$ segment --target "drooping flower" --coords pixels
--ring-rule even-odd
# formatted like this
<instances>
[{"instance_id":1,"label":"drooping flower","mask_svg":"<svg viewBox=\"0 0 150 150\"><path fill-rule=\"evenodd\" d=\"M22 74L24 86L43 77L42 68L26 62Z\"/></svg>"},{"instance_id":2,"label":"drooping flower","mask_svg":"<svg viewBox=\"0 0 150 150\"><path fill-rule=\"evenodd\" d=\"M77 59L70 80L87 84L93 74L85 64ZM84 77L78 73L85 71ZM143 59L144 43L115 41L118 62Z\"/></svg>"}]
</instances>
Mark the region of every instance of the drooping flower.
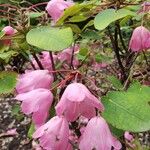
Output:
<instances>
[{"instance_id":1,"label":"drooping flower","mask_svg":"<svg viewBox=\"0 0 150 150\"><path fill-rule=\"evenodd\" d=\"M13 35L15 32L14 28L11 27L11 26L8 26L4 27L2 31L6 34L4 35Z\"/></svg>"},{"instance_id":2,"label":"drooping flower","mask_svg":"<svg viewBox=\"0 0 150 150\"><path fill-rule=\"evenodd\" d=\"M49 74L49 71L47 70L36 70L34 71L27 72L24 74L20 75L16 88L16 89L18 93L22 93L30 91L35 89L42 88L49 89L53 81L53 76Z\"/></svg>"},{"instance_id":3,"label":"drooping flower","mask_svg":"<svg viewBox=\"0 0 150 150\"><path fill-rule=\"evenodd\" d=\"M74 121L81 115L85 117L90 118L94 117L96 114L96 108L101 111L105 110L104 109L103 104L92 94L91 93L86 87L86 86L80 83L73 83L69 85L68 85L63 94L59 102L55 107L57 115L64 115L67 119L69 121Z\"/></svg>"},{"instance_id":4,"label":"drooping flower","mask_svg":"<svg viewBox=\"0 0 150 150\"><path fill-rule=\"evenodd\" d=\"M101 150L111 150L111 149L113 146L115 150L120 150L122 146L121 147L121 143L114 137L113 137L107 124L105 120L101 117L95 117L90 120L85 129L84 132L81 137L79 145L79 149L82 150L94 150L92 149Z\"/></svg>"},{"instance_id":5,"label":"drooping flower","mask_svg":"<svg viewBox=\"0 0 150 150\"><path fill-rule=\"evenodd\" d=\"M134 29L131 39L130 38L129 49L130 49L134 52L141 52L142 50L146 50L150 48L150 31L144 27L142 26L137 27L136 29Z\"/></svg>"},{"instance_id":6,"label":"drooping flower","mask_svg":"<svg viewBox=\"0 0 150 150\"><path fill-rule=\"evenodd\" d=\"M58 21L58 19L62 16L65 9L73 5L73 2L68 0L69 1L59 0L53 0L49 1L49 2L46 7L46 10L48 13L52 18L54 22L54 23Z\"/></svg>"},{"instance_id":7,"label":"drooping flower","mask_svg":"<svg viewBox=\"0 0 150 150\"><path fill-rule=\"evenodd\" d=\"M61 116L60 117L56 116L51 119L45 124L36 130L34 134L33 133L33 138L37 139L38 138L39 138L40 144L45 150L66 150L67 146L68 146L69 132L69 125L65 117Z\"/></svg>"},{"instance_id":8,"label":"drooping flower","mask_svg":"<svg viewBox=\"0 0 150 150\"><path fill-rule=\"evenodd\" d=\"M47 89L44 89L41 88L33 90L32 91L20 94L19 94L14 98L20 101L22 101L21 107L22 111L23 112L27 115L33 114L32 115L32 119L36 126L37 127L38 127L44 124L48 116L49 110L51 106L53 100L53 96L51 92Z\"/></svg>"}]
</instances>

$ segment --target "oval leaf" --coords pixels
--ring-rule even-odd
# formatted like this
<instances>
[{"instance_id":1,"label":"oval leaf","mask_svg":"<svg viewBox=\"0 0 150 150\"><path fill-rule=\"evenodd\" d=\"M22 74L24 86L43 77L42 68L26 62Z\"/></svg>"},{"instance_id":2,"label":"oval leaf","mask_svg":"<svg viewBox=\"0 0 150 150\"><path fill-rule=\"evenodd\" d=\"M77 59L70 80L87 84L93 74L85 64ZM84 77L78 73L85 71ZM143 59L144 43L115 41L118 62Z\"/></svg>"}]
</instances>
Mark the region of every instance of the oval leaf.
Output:
<instances>
[{"instance_id":1,"label":"oval leaf","mask_svg":"<svg viewBox=\"0 0 150 150\"><path fill-rule=\"evenodd\" d=\"M126 91L128 92L116 92L118 91L108 93L108 95L104 97L103 98L103 103L105 107L105 112L104 110L103 116L107 121L115 127L119 129L120 129L133 132L141 132L145 131L150 130L150 87L145 86L141 86L139 83L135 83Z\"/></svg>"},{"instance_id":2,"label":"oval leaf","mask_svg":"<svg viewBox=\"0 0 150 150\"><path fill-rule=\"evenodd\" d=\"M108 25L115 21L130 15L131 16L135 16L135 13L129 10L125 9L120 9L117 11L114 9L107 9L101 12L97 15L96 16L94 20L94 25L96 29L101 30L105 29Z\"/></svg>"},{"instance_id":3,"label":"oval leaf","mask_svg":"<svg viewBox=\"0 0 150 150\"><path fill-rule=\"evenodd\" d=\"M17 73L13 72L4 71L0 72L0 94L6 94L11 93L14 89L16 85L17 81Z\"/></svg>"},{"instance_id":4,"label":"oval leaf","mask_svg":"<svg viewBox=\"0 0 150 150\"><path fill-rule=\"evenodd\" d=\"M72 44L73 40L73 34L71 28L66 28L62 29L58 28L54 28L47 26L43 26L41 27L40 27L33 29L29 31L26 37L27 41L29 44L37 47L44 50L51 51L60 51L68 47Z\"/></svg>"}]
</instances>

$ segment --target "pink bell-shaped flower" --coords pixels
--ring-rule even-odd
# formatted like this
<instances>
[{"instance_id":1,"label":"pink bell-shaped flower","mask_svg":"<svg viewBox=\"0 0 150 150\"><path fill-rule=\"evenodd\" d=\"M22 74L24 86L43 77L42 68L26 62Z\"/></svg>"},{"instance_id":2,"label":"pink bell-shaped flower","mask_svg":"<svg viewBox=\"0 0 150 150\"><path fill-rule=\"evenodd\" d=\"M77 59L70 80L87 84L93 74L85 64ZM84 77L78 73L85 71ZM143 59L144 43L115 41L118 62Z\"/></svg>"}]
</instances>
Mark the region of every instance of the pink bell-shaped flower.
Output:
<instances>
[{"instance_id":1,"label":"pink bell-shaped flower","mask_svg":"<svg viewBox=\"0 0 150 150\"><path fill-rule=\"evenodd\" d=\"M144 27L142 26L140 26L136 28L133 32L129 45L129 49L130 49L134 52L141 52L142 50L146 50L150 48L150 31Z\"/></svg>"},{"instance_id":2,"label":"pink bell-shaped flower","mask_svg":"<svg viewBox=\"0 0 150 150\"><path fill-rule=\"evenodd\" d=\"M36 127L38 127L44 124L48 116L49 110L51 106L53 100L53 96L51 92L47 89L45 89L39 88L26 93L19 94L14 98L21 101L22 101L21 108L23 112L27 115L32 114L32 118L34 123L35 123Z\"/></svg>"},{"instance_id":3,"label":"pink bell-shaped flower","mask_svg":"<svg viewBox=\"0 0 150 150\"><path fill-rule=\"evenodd\" d=\"M101 117L95 117L91 119L87 125L80 139L79 148L81 150L111 150L111 149L113 146L115 150L120 150L121 148L122 147L120 142L114 137L113 137L105 120Z\"/></svg>"},{"instance_id":4,"label":"pink bell-shaped flower","mask_svg":"<svg viewBox=\"0 0 150 150\"><path fill-rule=\"evenodd\" d=\"M42 88L49 89L53 81L53 76L49 74L49 71L47 70L37 70L33 71L27 72L25 74L21 75L20 76L17 84L16 89L18 93L22 93L30 91L35 89Z\"/></svg>"},{"instance_id":5,"label":"pink bell-shaped flower","mask_svg":"<svg viewBox=\"0 0 150 150\"><path fill-rule=\"evenodd\" d=\"M73 83L69 85L68 85L63 94L59 102L55 107L57 115L64 115L67 119L69 121L75 121L78 117L82 115L83 116L89 118L89 119L95 116L96 116L96 108L101 111L105 110L104 109L103 104L92 94L91 93L83 84L79 83Z\"/></svg>"},{"instance_id":6,"label":"pink bell-shaped flower","mask_svg":"<svg viewBox=\"0 0 150 150\"><path fill-rule=\"evenodd\" d=\"M67 146L68 146L69 132L69 125L66 119L62 116L58 117L59 116L56 116L51 119L45 124L36 130L34 134L33 133L33 138L39 138L41 148L42 146L44 150L66 150Z\"/></svg>"},{"instance_id":7,"label":"pink bell-shaped flower","mask_svg":"<svg viewBox=\"0 0 150 150\"><path fill-rule=\"evenodd\" d=\"M48 13L52 18L54 22L54 23L58 21L61 16L62 16L65 9L73 5L73 2L71 1L57 0L53 0L49 1L49 2L46 7L46 10Z\"/></svg>"},{"instance_id":8,"label":"pink bell-shaped flower","mask_svg":"<svg viewBox=\"0 0 150 150\"><path fill-rule=\"evenodd\" d=\"M2 31L6 34L4 35L13 35L15 32L14 28L11 27L11 26L8 26L4 27Z\"/></svg>"}]
</instances>

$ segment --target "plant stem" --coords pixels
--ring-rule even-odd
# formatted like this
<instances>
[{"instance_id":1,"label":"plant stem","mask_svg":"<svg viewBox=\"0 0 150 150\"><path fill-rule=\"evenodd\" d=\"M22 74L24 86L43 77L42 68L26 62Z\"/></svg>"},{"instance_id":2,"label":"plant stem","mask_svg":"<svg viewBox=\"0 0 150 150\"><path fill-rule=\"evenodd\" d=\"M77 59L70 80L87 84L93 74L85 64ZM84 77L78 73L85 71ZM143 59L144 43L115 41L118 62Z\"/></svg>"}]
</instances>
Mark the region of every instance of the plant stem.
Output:
<instances>
[{"instance_id":1,"label":"plant stem","mask_svg":"<svg viewBox=\"0 0 150 150\"><path fill-rule=\"evenodd\" d=\"M118 27L118 32L121 44L122 44L123 49L127 52L127 48L124 42L121 31L119 23L116 23L117 29Z\"/></svg>"},{"instance_id":2,"label":"plant stem","mask_svg":"<svg viewBox=\"0 0 150 150\"><path fill-rule=\"evenodd\" d=\"M115 53L119 66L121 70L121 74L123 75L122 79L123 81L124 82L126 78L125 70L123 64L122 64L119 52L118 43L118 35L117 28L115 28L115 36L114 34L115 40L112 35L109 27L108 26L108 31L111 42L112 43L113 49Z\"/></svg>"},{"instance_id":3,"label":"plant stem","mask_svg":"<svg viewBox=\"0 0 150 150\"><path fill-rule=\"evenodd\" d=\"M49 52L50 59L52 66L52 71L55 71L55 66L52 52ZM56 73L55 72L53 73L54 77L54 81L58 80L57 79Z\"/></svg>"},{"instance_id":4,"label":"plant stem","mask_svg":"<svg viewBox=\"0 0 150 150\"><path fill-rule=\"evenodd\" d=\"M70 65L70 70L72 68L74 70L73 60L74 58L75 44L75 41L72 48L72 52Z\"/></svg>"},{"instance_id":5,"label":"plant stem","mask_svg":"<svg viewBox=\"0 0 150 150\"><path fill-rule=\"evenodd\" d=\"M34 52L33 54L32 54L40 69L43 70L44 70L44 66L43 68L42 64Z\"/></svg>"},{"instance_id":6,"label":"plant stem","mask_svg":"<svg viewBox=\"0 0 150 150\"><path fill-rule=\"evenodd\" d=\"M147 57L144 51L142 51L145 61L147 66L150 67Z\"/></svg>"}]
</instances>

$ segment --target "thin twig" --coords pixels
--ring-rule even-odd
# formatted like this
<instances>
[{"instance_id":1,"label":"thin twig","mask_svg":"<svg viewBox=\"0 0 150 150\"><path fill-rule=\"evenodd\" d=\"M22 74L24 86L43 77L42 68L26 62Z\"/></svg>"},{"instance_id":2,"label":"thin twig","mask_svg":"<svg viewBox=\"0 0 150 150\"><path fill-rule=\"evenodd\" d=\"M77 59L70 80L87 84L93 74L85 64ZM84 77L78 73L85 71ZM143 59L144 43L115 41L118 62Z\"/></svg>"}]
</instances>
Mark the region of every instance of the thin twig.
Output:
<instances>
[{"instance_id":1,"label":"thin twig","mask_svg":"<svg viewBox=\"0 0 150 150\"><path fill-rule=\"evenodd\" d=\"M9 12L5 10L0 9L0 13L1 12L14 16L15 17L17 16L13 13Z\"/></svg>"},{"instance_id":2,"label":"thin twig","mask_svg":"<svg viewBox=\"0 0 150 150\"><path fill-rule=\"evenodd\" d=\"M73 60L74 58L75 44L75 41L72 48L71 60L70 63L70 70L72 68L74 70Z\"/></svg>"},{"instance_id":3,"label":"thin twig","mask_svg":"<svg viewBox=\"0 0 150 150\"><path fill-rule=\"evenodd\" d=\"M147 66L150 67L147 57L144 51L142 51L145 61Z\"/></svg>"},{"instance_id":4,"label":"thin twig","mask_svg":"<svg viewBox=\"0 0 150 150\"><path fill-rule=\"evenodd\" d=\"M121 70L121 74L123 75L123 82L125 80L126 76L124 67L121 61L121 60L118 47L118 40L117 42L118 38L118 35L117 28L115 28L115 40L113 37L109 28L108 26L108 31L109 35L113 48L114 52L115 52L118 63Z\"/></svg>"},{"instance_id":5,"label":"thin twig","mask_svg":"<svg viewBox=\"0 0 150 150\"><path fill-rule=\"evenodd\" d=\"M116 25L118 29L118 33L119 35L120 41L124 50L127 52L127 48L124 42L121 31L120 26L120 24L118 22Z\"/></svg>"},{"instance_id":6,"label":"thin twig","mask_svg":"<svg viewBox=\"0 0 150 150\"><path fill-rule=\"evenodd\" d=\"M39 6L46 5L49 3L47 2L41 2L43 3L38 3L29 7L29 10Z\"/></svg>"},{"instance_id":7,"label":"thin twig","mask_svg":"<svg viewBox=\"0 0 150 150\"><path fill-rule=\"evenodd\" d=\"M17 21L17 19L5 16L1 15L0 14L0 18L4 18L5 19Z\"/></svg>"},{"instance_id":8,"label":"thin twig","mask_svg":"<svg viewBox=\"0 0 150 150\"><path fill-rule=\"evenodd\" d=\"M49 52L50 59L52 66L52 71L56 71L55 70L55 66L52 52ZM57 79L56 73L55 72L53 73L54 79L55 82Z\"/></svg>"},{"instance_id":9,"label":"thin twig","mask_svg":"<svg viewBox=\"0 0 150 150\"><path fill-rule=\"evenodd\" d=\"M44 70L44 68L42 64L34 52L33 54L32 54L40 69L43 70Z\"/></svg>"}]
</instances>

